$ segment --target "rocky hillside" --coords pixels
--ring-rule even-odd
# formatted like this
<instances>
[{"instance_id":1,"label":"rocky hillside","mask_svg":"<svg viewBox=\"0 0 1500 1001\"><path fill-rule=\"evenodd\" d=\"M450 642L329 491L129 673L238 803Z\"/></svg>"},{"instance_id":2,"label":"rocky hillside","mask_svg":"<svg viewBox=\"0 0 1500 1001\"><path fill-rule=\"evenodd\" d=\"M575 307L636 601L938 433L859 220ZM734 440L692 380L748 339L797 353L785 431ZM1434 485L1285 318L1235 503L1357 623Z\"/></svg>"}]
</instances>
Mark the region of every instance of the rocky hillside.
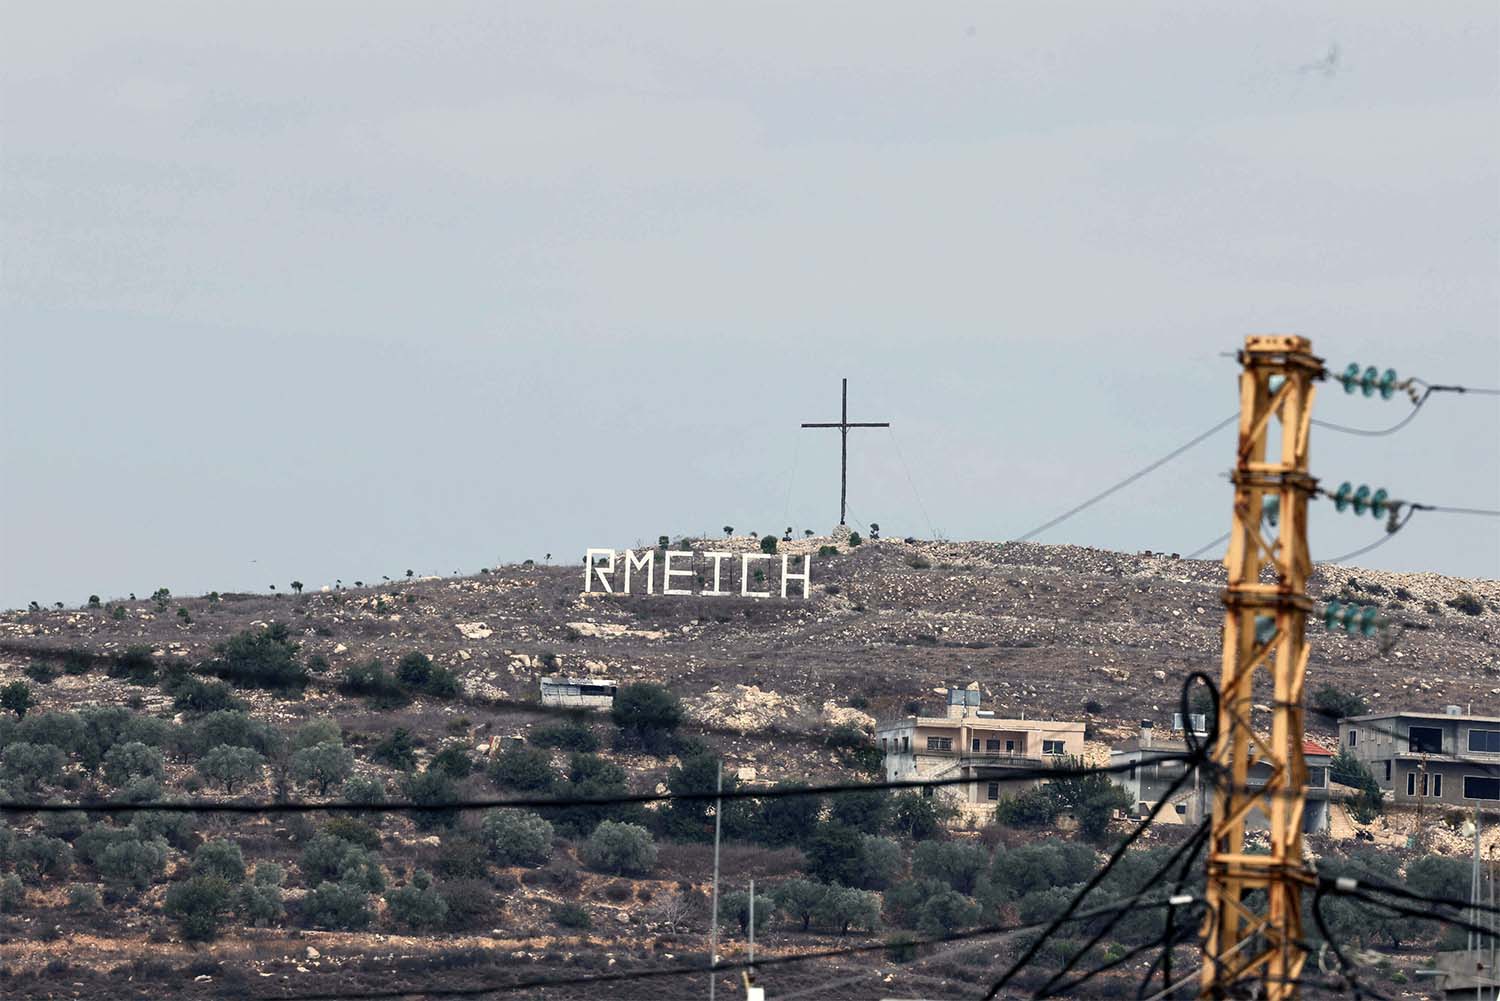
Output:
<instances>
[{"instance_id":1,"label":"rocky hillside","mask_svg":"<svg viewBox=\"0 0 1500 1001\"><path fill-rule=\"evenodd\" d=\"M1063 545L877 541L835 556L814 557L811 600L581 593L581 567L511 566L464 578L422 578L375 587L300 594L169 597L159 601L107 601L112 608L13 612L0 619L0 671L17 672L35 647L111 654L144 643L162 660L199 661L230 634L273 620L289 623L306 653L323 656L334 672L374 656L392 663L413 649L456 671L467 694L481 700L534 700L541 674L587 674L666 683L684 699L696 719L750 735L766 726L814 730L899 712L911 701L932 700L947 683L980 683L986 706L999 712L1059 718L1086 716L1104 731L1171 712L1186 671L1218 672L1223 571L1218 563ZM1435 709L1452 702L1500 714L1500 583L1319 565L1309 589L1316 599L1341 597L1376 603L1395 621L1416 624L1385 654L1373 640L1312 629L1309 690L1328 684L1363 695L1373 707ZM60 680L50 693L63 700L120 696L124 691L92 677ZM782 552L815 551L829 539L782 543ZM713 548L748 551L750 539L720 540Z\"/></svg>"},{"instance_id":2,"label":"rocky hillside","mask_svg":"<svg viewBox=\"0 0 1500 1001\"><path fill-rule=\"evenodd\" d=\"M1097 743L1132 732L1140 719L1168 720L1187 671L1218 672L1223 570L1217 563L1062 546L811 538L780 544L781 552L814 554L809 599L581 593L582 566L504 566L472 575L290 593L108 598L73 609L37 609L0 615L0 688L24 682L35 704L0 720L8 780L40 797L220 794L266 800L290 781L301 796L340 795L282 764L295 747L323 747L342 777L409 795L441 766L469 796L527 787L490 765L492 746L557 722L537 705L539 678L560 673L663 683L683 701L691 746L722 756L733 779L755 786L792 780L859 781L869 776L829 735L867 728L877 718L939 704L946 684L977 682L997 713L1088 720ZM350 823L295 815L178 821L13 815L0 833L0 973L18 997L222 996L228 989L252 997L426 983L446 969L461 983L642 968L704 959L709 852L695 833L650 810L630 817L653 828L659 851L646 870L612 874L585 843L598 819L557 818L527 858L468 815L437 831L400 815ZM1313 596L1373 601L1406 629L1388 650L1374 640L1313 631L1309 691L1328 684L1381 708L1437 709L1452 702L1500 716L1500 583L1320 566ZM285 625L284 646L314 673L297 696L235 685L232 693L194 689L183 679L213 663L233 638L281 635L271 624ZM689 766L683 755L611 748L612 729L601 717L582 735L602 756L580 767L563 746L536 754L552 788L618 765L620 788L662 791ZM244 883L215 945L198 945L171 903L178 887L200 884L226 839L242 854ZM735 836L725 855L725 873L774 887L813 869L805 838ZM916 839L877 822L869 832L889 871L850 881L885 893L871 905L888 929L924 927L894 888L919 868ZM943 955L886 970L887 992L936 996L972 993L972 963ZM348 678L378 659L388 671L419 653L451 687L415 681L391 700L348 691ZM850 942L820 918L803 928L786 918L764 930L759 947L770 956ZM267 752L243 785L218 791L203 759L216 747ZM1014 921L1020 902L959 880L947 907ZM785 970L777 984L786 992L863 969L857 959ZM698 997L702 988L677 981L610 987L610 997ZM1014 831L965 832L997 873ZM285 883L261 913L248 904L262 865ZM101 706L125 707L106 746L95 746ZM740 538L680 547L759 552L756 540ZM235 703L251 720L231 724L198 700ZM1003 940L980 945L984 969L1008 952ZM546 997L595 997L603 987L550 991ZM363 863L318 861L329 844ZM869 982L822 996L870 997ZM693 577L712 575L706 558L695 557ZM336 895L362 879L352 902Z\"/></svg>"}]
</instances>

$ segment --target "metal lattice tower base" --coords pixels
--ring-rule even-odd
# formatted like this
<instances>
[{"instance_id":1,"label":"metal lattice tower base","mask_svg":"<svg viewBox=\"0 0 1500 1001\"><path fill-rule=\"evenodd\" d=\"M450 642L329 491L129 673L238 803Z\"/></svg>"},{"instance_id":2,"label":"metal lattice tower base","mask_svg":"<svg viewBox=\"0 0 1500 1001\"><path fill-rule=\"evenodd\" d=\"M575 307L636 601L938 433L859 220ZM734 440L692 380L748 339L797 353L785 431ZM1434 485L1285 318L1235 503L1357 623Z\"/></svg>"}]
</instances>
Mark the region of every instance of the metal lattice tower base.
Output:
<instances>
[{"instance_id":1,"label":"metal lattice tower base","mask_svg":"<svg viewBox=\"0 0 1500 1001\"><path fill-rule=\"evenodd\" d=\"M1217 740L1212 759L1217 777L1207 875L1202 997L1256 996L1273 1000L1295 998L1306 955L1302 944L1301 893L1308 880L1303 858L1302 831L1305 786L1303 693L1306 663L1305 622L1312 605L1304 592L1311 568L1306 533L1307 503L1317 485L1308 472L1308 441L1314 384L1325 372L1306 337L1268 335L1248 337L1241 355L1241 403L1232 530L1225 562L1228 573ZM1274 688L1270 737L1265 740L1252 729L1252 692L1258 671L1267 671ZM1254 811L1269 825L1269 854L1245 853L1246 821Z\"/></svg>"}]
</instances>

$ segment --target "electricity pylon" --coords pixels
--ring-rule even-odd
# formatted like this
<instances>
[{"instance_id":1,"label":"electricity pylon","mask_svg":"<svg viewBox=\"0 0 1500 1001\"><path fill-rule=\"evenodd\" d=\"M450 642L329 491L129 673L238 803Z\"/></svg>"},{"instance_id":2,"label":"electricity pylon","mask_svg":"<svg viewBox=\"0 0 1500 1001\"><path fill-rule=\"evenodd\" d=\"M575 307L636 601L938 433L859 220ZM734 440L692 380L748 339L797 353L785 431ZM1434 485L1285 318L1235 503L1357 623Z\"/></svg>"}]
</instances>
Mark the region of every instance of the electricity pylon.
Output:
<instances>
[{"instance_id":1,"label":"electricity pylon","mask_svg":"<svg viewBox=\"0 0 1500 1001\"><path fill-rule=\"evenodd\" d=\"M1241 355L1240 414L1232 530L1225 562L1228 573L1217 738L1212 759L1217 774L1207 871L1202 997L1219 998L1256 995L1271 1001L1294 998L1306 956L1302 940L1300 894L1309 880L1303 860L1302 833L1305 785L1303 691L1308 651L1304 636L1306 617L1313 605L1304 592L1311 568L1306 535L1307 503L1318 483L1308 472L1308 442L1314 384L1325 372L1306 337L1268 335L1248 337ZM1258 670L1268 671L1274 692L1269 742L1252 729L1252 695ZM1244 849L1246 822L1253 811L1269 824L1270 854L1247 854Z\"/></svg>"}]
</instances>

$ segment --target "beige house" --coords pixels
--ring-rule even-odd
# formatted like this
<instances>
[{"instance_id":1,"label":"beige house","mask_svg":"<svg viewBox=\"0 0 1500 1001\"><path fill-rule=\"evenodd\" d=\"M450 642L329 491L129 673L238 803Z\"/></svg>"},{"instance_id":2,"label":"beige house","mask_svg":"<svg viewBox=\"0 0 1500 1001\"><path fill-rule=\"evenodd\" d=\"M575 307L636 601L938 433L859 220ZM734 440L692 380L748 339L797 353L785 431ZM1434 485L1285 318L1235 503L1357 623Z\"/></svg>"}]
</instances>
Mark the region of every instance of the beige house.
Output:
<instances>
[{"instance_id":1,"label":"beige house","mask_svg":"<svg viewBox=\"0 0 1500 1001\"><path fill-rule=\"evenodd\" d=\"M986 816L1000 798L1037 784L1037 780L1015 781L1008 774L1020 769L1034 769L1070 757L1081 757L1084 749L1084 724L1080 722L1002 718L978 707L980 693L976 684L965 688L949 688L946 712L943 716L911 716L877 723L875 736L884 756L886 780L966 779L960 784L924 790L924 794L943 794L953 799L967 813Z\"/></svg>"}]
</instances>

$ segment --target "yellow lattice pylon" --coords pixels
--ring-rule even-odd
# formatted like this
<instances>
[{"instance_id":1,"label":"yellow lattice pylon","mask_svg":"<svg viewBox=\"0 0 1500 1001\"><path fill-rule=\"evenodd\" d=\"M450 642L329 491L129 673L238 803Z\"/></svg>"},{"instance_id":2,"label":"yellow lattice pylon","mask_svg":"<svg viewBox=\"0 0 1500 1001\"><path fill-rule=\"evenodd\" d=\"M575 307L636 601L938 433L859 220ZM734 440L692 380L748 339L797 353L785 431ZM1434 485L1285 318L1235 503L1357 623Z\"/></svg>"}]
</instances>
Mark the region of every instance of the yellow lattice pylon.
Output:
<instances>
[{"instance_id":1,"label":"yellow lattice pylon","mask_svg":"<svg viewBox=\"0 0 1500 1001\"><path fill-rule=\"evenodd\" d=\"M1311 604L1304 591L1311 568L1306 533L1307 503L1317 486L1308 472L1308 441L1315 382L1323 377L1323 361L1311 354L1309 340L1295 335L1249 336L1241 354L1240 413L1233 522L1225 563L1228 570L1217 738L1212 759L1216 781L1207 874L1202 996L1215 998L1257 994L1266 999L1294 998L1305 959L1301 926L1301 892L1307 880L1301 843L1305 785L1303 691L1307 654L1304 631ZM1270 738L1258 735L1252 727L1252 694L1258 670L1268 671L1274 690ZM1269 824L1270 853L1245 853L1246 822L1255 811Z\"/></svg>"}]
</instances>

